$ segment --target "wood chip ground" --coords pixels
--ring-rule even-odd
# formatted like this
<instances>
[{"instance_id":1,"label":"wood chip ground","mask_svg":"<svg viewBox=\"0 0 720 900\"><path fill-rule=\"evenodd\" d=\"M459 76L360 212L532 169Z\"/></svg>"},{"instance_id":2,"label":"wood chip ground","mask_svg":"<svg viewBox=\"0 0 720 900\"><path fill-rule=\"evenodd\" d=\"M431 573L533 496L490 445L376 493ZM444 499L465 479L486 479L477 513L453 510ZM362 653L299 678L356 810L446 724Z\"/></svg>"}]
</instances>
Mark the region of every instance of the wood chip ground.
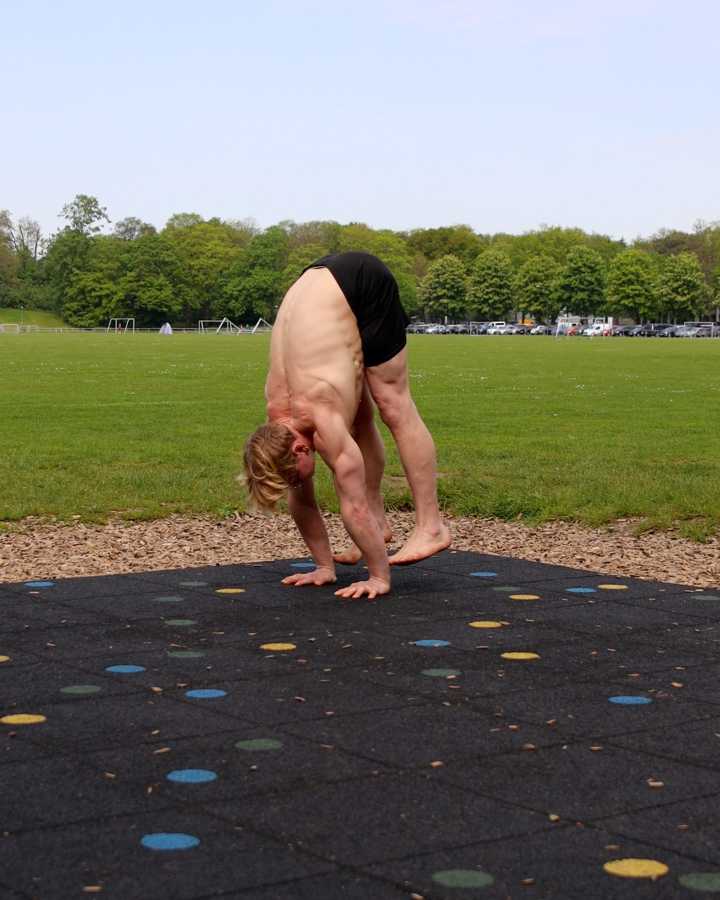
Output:
<instances>
[{"instance_id":1,"label":"wood chip ground","mask_svg":"<svg viewBox=\"0 0 720 900\"><path fill-rule=\"evenodd\" d=\"M219 521L178 517L140 523L112 522L104 525L62 524L29 519L15 524L0 535L0 582L14 582L35 578L90 576L304 557L308 554L289 515L268 517L239 515ZM633 577L715 588L720 585L720 540L716 537L701 545L664 531L635 536L633 520L619 521L603 529L590 529L572 523L556 522L532 528L517 522L467 518L448 519L453 536L453 548L569 566L619 577ZM399 546L412 527L413 518L411 513L392 513L388 515L396 539L392 546ZM338 516L328 513L325 517L334 549L346 546L345 532Z\"/></svg>"}]
</instances>

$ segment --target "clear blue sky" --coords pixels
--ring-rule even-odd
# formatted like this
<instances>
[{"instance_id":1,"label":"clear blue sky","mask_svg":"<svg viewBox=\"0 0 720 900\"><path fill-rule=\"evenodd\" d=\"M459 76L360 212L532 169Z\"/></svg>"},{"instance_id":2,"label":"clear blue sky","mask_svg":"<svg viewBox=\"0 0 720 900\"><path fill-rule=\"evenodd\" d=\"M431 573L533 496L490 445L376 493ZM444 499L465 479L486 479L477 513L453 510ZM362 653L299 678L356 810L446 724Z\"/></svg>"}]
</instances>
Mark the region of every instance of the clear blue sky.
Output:
<instances>
[{"instance_id":1,"label":"clear blue sky","mask_svg":"<svg viewBox=\"0 0 720 900\"><path fill-rule=\"evenodd\" d=\"M720 4L715 0L544 0L445 0L333 0L204 0L128 0L114 4L85 0L38 0L30 4L3 4L0 38L4 138L0 142L0 208L38 219L46 232L57 229L59 209L77 193L95 194L115 221L132 214L161 227L173 212L194 211L207 217L254 218L262 228L283 219L357 221L400 230L465 222L480 232L521 232L545 223L580 227L630 239L666 227L689 229L696 219L720 219Z\"/></svg>"}]
</instances>

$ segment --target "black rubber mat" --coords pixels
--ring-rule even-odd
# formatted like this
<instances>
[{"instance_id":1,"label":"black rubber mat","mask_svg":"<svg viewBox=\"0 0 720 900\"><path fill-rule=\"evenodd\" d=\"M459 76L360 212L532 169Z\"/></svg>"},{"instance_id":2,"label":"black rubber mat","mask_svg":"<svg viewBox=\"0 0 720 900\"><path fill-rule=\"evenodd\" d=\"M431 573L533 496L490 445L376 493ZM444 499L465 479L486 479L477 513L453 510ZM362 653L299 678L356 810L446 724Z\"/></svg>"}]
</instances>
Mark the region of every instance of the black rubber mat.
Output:
<instances>
[{"instance_id":1,"label":"black rubber mat","mask_svg":"<svg viewBox=\"0 0 720 900\"><path fill-rule=\"evenodd\" d=\"M394 593L375 602L339 600L331 587L298 589L282 586L279 579L310 564L305 560L53 581L49 572L26 584L0 584L0 896L46 900L95 894L127 900L146 898L258 897L267 900L361 898L665 898L720 893L720 591L597 575L503 557L450 551L394 573ZM341 570L339 586L363 576L360 567Z\"/></svg>"}]
</instances>

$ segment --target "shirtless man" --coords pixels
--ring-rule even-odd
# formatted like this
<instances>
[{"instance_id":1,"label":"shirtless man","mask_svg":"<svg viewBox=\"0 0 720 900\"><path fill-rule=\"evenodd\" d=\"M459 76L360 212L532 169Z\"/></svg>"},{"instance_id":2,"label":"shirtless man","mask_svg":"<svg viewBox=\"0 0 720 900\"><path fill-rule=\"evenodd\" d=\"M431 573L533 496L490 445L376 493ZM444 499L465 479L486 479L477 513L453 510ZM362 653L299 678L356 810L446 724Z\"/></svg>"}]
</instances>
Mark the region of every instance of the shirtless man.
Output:
<instances>
[{"instance_id":1,"label":"shirtless man","mask_svg":"<svg viewBox=\"0 0 720 900\"><path fill-rule=\"evenodd\" d=\"M269 371L265 389L268 423L257 430L245 444L246 483L255 506L271 510L287 489L289 509L315 561L316 570L283 578L285 585L320 585L335 582L335 562L355 563L364 556L370 576L334 593L344 598L372 598L390 591L390 565L417 562L449 546L450 534L439 513L436 490L436 457L433 439L420 417L409 392L405 328L409 321L400 303L397 285L386 265L367 253L347 252L324 257L306 269L284 297L272 332ZM373 416L373 400L394 437L416 506L416 527L402 549L388 560L385 543L392 538L384 514L381 486L385 450ZM323 519L316 504L312 479L316 450L332 471L343 522L355 546L333 557Z\"/></svg>"}]
</instances>

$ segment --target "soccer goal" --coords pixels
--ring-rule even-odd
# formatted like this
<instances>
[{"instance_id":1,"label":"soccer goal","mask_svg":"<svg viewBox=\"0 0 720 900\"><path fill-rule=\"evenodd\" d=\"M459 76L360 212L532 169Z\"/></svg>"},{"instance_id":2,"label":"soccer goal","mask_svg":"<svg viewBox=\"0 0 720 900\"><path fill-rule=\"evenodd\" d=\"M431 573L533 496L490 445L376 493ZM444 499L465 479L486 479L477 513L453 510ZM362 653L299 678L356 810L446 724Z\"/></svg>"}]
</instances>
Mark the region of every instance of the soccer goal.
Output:
<instances>
[{"instance_id":1,"label":"soccer goal","mask_svg":"<svg viewBox=\"0 0 720 900\"><path fill-rule=\"evenodd\" d=\"M254 334L260 331L267 331L272 330L272 326L265 319L260 317L250 333Z\"/></svg>"},{"instance_id":2,"label":"soccer goal","mask_svg":"<svg viewBox=\"0 0 720 900\"><path fill-rule=\"evenodd\" d=\"M204 334L209 333L220 334L224 333L237 334L241 332L241 328L231 321L227 316L220 320L199 320L198 325L198 332Z\"/></svg>"},{"instance_id":3,"label":"soccer goal","mask_svg":"<svg viewBox=\"0 0 720 900\"><path fill-rule=\"evenodd\" d=\"M720 325L718 322L708 321L704 322L696 321L687 321L683 324L685 329L698 329L699 336L716 337L720 335Z\"/></svg>"},{"instance_id":4,"label":"soccer goal","mask_svg":"<svg viewBox=\"0 0 720 900\"><path fill-rule=\"evenodd\" d=\"M135 318L127 317L115 317L110 319L106 331L108 333L113 332L117 334L134 333L135 331Z\"/></svg>"},{"instance_id":5,"label":"soccer goal","mask_svg":"<svg viewBox=\"0 0 720 900\"><path fill-rule=\"evenodd\" d=\"M0 323L0 333L8 333L19 334L21 331L21 326L17 323Z\"/></svg>"}]
</instances>

